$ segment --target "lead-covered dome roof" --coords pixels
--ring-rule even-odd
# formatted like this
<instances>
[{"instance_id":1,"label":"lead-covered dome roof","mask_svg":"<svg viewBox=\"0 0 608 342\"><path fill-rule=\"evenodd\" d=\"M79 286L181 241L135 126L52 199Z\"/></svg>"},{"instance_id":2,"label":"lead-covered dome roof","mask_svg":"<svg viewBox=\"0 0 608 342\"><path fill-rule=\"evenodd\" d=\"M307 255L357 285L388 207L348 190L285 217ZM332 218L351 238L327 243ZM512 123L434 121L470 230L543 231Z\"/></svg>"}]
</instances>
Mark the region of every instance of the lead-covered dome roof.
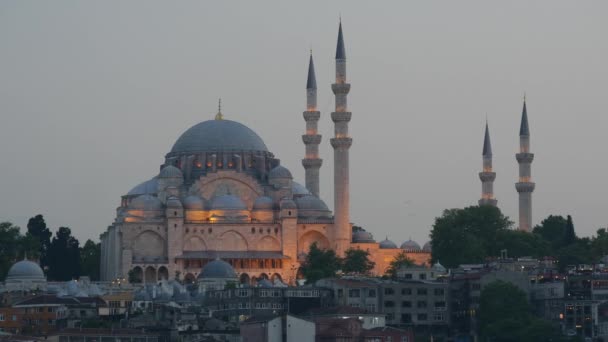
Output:
<instances>
[{"instance_id":1,"label":"lead-covered dome roof","mask_svg":"<svg viewBox=\"0 0 608 342\"><path fill-rule=\"evenodd\" d=\"M396 244L392 241L387 238L379 243L379 248L382 249L396 249L398 248Z\"/></svg>"},{"instance_id":2,"label":"lead-covered dome roof","mask_svg":"<svg viewBox=\"0 0 608 342\"><path fill-rule=\"evenodd\" d=\"M352 233L352 242L355 243L371 243L375 242L375 241L372 234L364 230L359 230Z\"/></svg>"},{"instance_id":3,"label":"lead-covered dome roof","mask_svg":"<svg viewBox=\"0 0 608 342\"><path fill-rule=\"evenodd\" d=\"M162 204L160 200L156 197L148 194L144 194L139 196L132 200L129 206L131 209L146 210L162 210Z\"/></svg>"},{"instance_id":4,"label":"lead-covered dome roof","mask_svg":"<svg viewBox=\"0 0 608 342\"><path fill-rule=\"evenodd\" d=\"M192 195L185 198L183 203L185 208L189 210L205 210L207 206L206 207L206 203L204 199L200 197L195 195Z\"/></svg>"},{"instance_id":5,"label":"lead-covered dome roof","mask_svg":"<svg viewBox=\"0 0 608 342\"><path fill-rule=\"evenodd\" d=\"M211 205L211 209L216 210L247 210L247 206L245 204L238 196L232 195L219 195L221 196L214 197Z\"/></svg>"},{"instance_id":6,"label":"lead-covered dome roof","mask_svg":"<svg viewBox=\"0 0 608 342\"><path fill-rule=\"evenodd\" d=\"M207 264L202 268L201 272L198 276L198 278L228 278L230 279L237 278L237 275L233 267L228 263L222 260L219 259L212 261Z\"/></svg>"},{"instance_id":7,"label":"lead-covered dome roof","mask_svg":"<svg viewBox=\"0 0 608 342\"><path fill-rule=\"evenodd\" d=\"M252 130L240 123L229 120L209 120L196 124L183 133L177 140L171 149L171 153L190 152L238 151L260 151L269 152L262 139Z\"/></svg>"},{"instance_id":8,"label":"lead-covered dome roof","mask_svg":"<svg viewBox=\"0 0 608 342\"><path fill-rule=\"evenodd\" d=\"M43 271L37 263L27 260L22 260L12 265L7 274L6 281L46 281Z\"/></svg>"},{"instance_id":9,"label":"lead-covered dome roof","mask_svg":"<svg viewBox=\"0 0 608 342\"><path fill-rule=\"evenodd\" d=\"M421 250L420 245L416 242L410 239L411 240L406 241L401 245L401 249L403 249L409 251L419 251Z\"/></svg>"},{"instance_id":10,"label":"lead-covered dome roof","mask_svg":"<svg viewBox=\"0 0 608 342\"><path fill-rule=\"evenodd\" d=\"M178 168L172 165L168 165L164 167L163 167L159 174L158 178L183 178L183 176L182 171Z\"/></svg>"},{"instance_id":11,"label":"lead-covered dome roof","mask_svg":"<svg viewBox=\"0 0 608 342\"><path fill-rule=\"evenodd\" d=\"M254 202L253 207L254 210L272 210L274 206L273 199L269 197L265 196L262 196L257 198Z\"/></svg>"},{"instance_id":12,"label":"lead-covered dome roof","mask_svg":"<svg viewBox=\"0 0 608 342\"><path fill-rule=\"evenodd\" d=\"M156 194L158 191L158 185L159 185L157 177L153 177L153 178L147 181L141 183L136 186L130 190L127 194L129 196L133 196L145 194Z\"/></svg>"}]
</instances>

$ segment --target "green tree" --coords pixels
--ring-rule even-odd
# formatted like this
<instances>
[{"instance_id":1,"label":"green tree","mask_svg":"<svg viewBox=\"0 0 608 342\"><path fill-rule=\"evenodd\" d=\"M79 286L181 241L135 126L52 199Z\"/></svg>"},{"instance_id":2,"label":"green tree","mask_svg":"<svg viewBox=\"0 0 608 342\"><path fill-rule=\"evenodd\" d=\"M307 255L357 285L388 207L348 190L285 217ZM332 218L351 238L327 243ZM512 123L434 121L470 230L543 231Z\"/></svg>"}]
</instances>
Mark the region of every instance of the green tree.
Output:
<instances>
[{"instance_id":1,"label":"green tree","mask_svg":"<svg viewBox=\"0 0 608 342\"><path fill-rule=\"evenodd\" d=\"M390 263L386 273L386 275L394 279L396 279L398 270L403 267L409 267L414 265L414 261L407 257L407 254L403 251L394 257L394 258Z\"/></svg>"},{"instance_id":2,"label":"green tree","mask_svg":"<svg viewBox=\"0 0 608 342\"><path fill-rule=\"evenodd\" d=\"M595 260L596 261L605 256L608 255L608 233L605 227L598 229L595 237L591 241L591 246L592 254Z\"/></svg>"},{"instance_id":3,"label":"green tree","mask_svg":"<svg viewBox=\"0 0 608 342\"><path fill-rule=\"evenodd\" d=\"M448 268L455 267L461 264L482 262L488 256L500 254L500 247L496 237L498 232L509 229L513 224L497 207L489 206L473 206L462 209L453 209L445 210L442 216L436 219L431 232L432 256L432 262L441 261Z\"/></svg>"},{"instance_id":4,"label":"green tree","mask_svg":"<svg viewBox=\"0 0 608 342\"><path fill-rule=\"evenodd\" d=\"M16 260L18 256L18 243L20 239L20 228L9 222L1 222L0 225L0 279L4 279L9 269Z\"/></svg>"},{"instance_id":5,"label":"green tree","mask_svg":"<svg viewBox=\"0 0 608 342\"><path fill-rule=\"evenodd\" d=\"M563 239L562 246L567 246L577 241L577 237L575 233L574 226L572 221L572 217L568 214L566 224L563 236Z\"/></svg>"},{"instance_id":6,"label":"green tree","mask_svg":"<svg viewBox=\"0 0 608 342\"><path fill-rule=\"evenodd\" d=\"M100 247L100 243L95 243L91 240L87 240L84 245L80 250L81 268L81 275L88 276L92 280L99 280L100 268L101 251Z\"/></svg>"},{"instance_id":7,"label":"green tree","mask_svg":"<svg viewBox=\"0 0 608 342\"><path fill-rule=\"evenodd\" d=\"M49 266L48 255L51 243L51 239L52 233L47 226L43 216L39 214L29 219L27 226L27 231L26 236L29 241L38 240L39 253L38 253L40 260L40 266L44 269ZM31 246L34 246L33 242Z\"/></svg>"},{"instance_id":8,"label":"green tree","mask_svg":"<svg viewBox=\"0 0 608 342\"><path fill-rule=\"evenodd\" d=\"M592 246L590 238L583 238L575 241L575 242L563 247L556 251L556 255L558 260L558 266L560 271L564 271L569 265L588 264L595 262L592 252Z\"/></svg>"},{"instance_id":9,"label":"green tree","mask_svg":"<svg viewBox=\"0 0 608 342\"><path fill-rule=\"evenodd\" d=\"M496 239L497 250L506 250L509 257L515 257L530 256L538 258L552 254L550 243L544 240L541 236L518 230L502 230L497 232ZM494 256L497 256L493 253Z\"/></svg>"},{"instance_id":10,"label":"green tree","mask_svg":"<svg viewBox=\"0 0 608 342\"><path fill-rule=\"evenodd\" d=\"M341 260L332 249L323 250L319 249L315 241L311 246L304 262L301 267L301 270L307 284L311 284L320 279L335 277L338 271L341 267Z\"/></svg>"},{"instance_id":11,"label":"green tree","mask_svg":"<svg viewBox=\"0 0 608 342\"><path fill-rule=\"evenodd\" d=\"M562 216L550 215L545 219L538 225L533 229L533 234L540 236L543 240L548 242L551 246L552 250L554 251L562 247L564 239L563 238L566 230L567 220Z\"/></svg>"},{"instance_id":12,"label":"green tree","mask_svg":"<svg viewBox=\"0 0 608 342\"><path fill-rule=\"evenodd\" d=\"M80 274L80 256L79 243L77 239L71 235L71 230L66 227L60 227L53 238L48 252L49 270L48 275L49 279L59 281L65 281L77 278Z\"/></svg>"},{"instance_id":13,"label":"green tree","mask_svg":"<svg viewBox=\"0 0 608 342\"><path fill-rule=\"evenodd\" d=\"M369 259L370 253L367 251L359 249L354 249L350 248L345 252L345 256L342 262L342 271L345 273L352 273L367 274L375 267L375 263Z\"/></svg>"}]
</instances>

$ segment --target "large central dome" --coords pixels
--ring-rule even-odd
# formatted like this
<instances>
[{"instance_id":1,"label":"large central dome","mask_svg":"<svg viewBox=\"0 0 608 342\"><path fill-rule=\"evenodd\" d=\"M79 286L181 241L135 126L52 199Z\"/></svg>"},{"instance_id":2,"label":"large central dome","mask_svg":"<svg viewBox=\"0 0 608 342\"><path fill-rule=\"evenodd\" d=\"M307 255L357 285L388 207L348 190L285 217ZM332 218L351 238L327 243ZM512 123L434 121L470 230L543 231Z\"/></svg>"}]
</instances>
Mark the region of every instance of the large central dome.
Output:
<instances>
[{"instance_id":1,"label":"large central dome","mask_svg":"<svg viewBox=\"0 0 608 342\"><path fill-rule=\"evenodd\" d=\"M234 121L228 120L209 120L197 124L191 127L179 137L172 148L171 153L192 152L236 151L262 151L267 152L268 150L262 139L253 131L244 125Z\"/></svg>"}]
</instances>

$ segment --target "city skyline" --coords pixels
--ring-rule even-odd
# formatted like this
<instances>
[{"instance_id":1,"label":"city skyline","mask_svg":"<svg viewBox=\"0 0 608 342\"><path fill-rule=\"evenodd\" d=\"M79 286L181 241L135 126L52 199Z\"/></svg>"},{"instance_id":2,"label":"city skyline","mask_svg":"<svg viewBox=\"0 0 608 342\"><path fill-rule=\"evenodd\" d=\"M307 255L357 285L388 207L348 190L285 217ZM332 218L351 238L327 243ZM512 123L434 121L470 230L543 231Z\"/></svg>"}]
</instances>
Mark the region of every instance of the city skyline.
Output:
<instances>
[{"instance_id":1,"label":"city skyline","mask_svg":"<svg viewBox=\"0 0 608 342\"><path fill-rule=\"evenodd\" d=\"M52 228L68 225L79 239L97 239L114 215L118 197L154 174L141 174L157 168L177 137L194 123L214 118L218 97L222 97L224 118L239 121L255 131L300 184L304 182L302 133L305 86L310 45L312 41L321 116L318 130L324 137L318 151L324 162L320 172L320 196L333 208L333 162L331 145L333 96L331 89L338 4L321 12L314 25L293 13L300 11L312 17L312 8L275 7L275 13L252 7L222 4L213 9L222 15L214 16L197 3L179 9L157 4L150 6L146 18L137 17L137 6L126 5L117 14L102 5L50 6L44 15L40 5L5 3L0 14L0 52L8 58L0 62L0 97L6 121L0 131L4 176L0 184L9 196L3 196L0 221L10 221L24 228L29 217L42 213ZM518 138L523 92L527 93L535 183L533 226L550 214L572 215L579 235L591 235L607 221L603 214L601 177L608 169L599 140L608 120L602 114L602 82L608 74L602 62L608 54L600 33L606 26L594 8L560 3L551 8L555 17L544 17L543 26L534 26L533 17L543 12L543 6L520 3L502 5L504 17L490 6L481 6L486 18L471 18L472 23L450 26L449 16L430 5L399 5L421 14L429 23L403 11L408 20L400 21L388 9L366 12L368 6L355 5L341 11L349 63L351 123L351 221L373 233L378 242L387 235L398 243L411 237L423 245L435 219L443 209L475 205L480 196L478 177L486 111L491 125L497 206L517 224L517 164ZM521 27L500 26L520 13ZM231 13L238 17L240 23L222 21ZM463 13L466 6L445 5ZM268 17L261 22L247 13ZM485 36L477 25L488 24ZM168 25L152 25L164 17ZM418 35L403 28L421 29ZM578 170L584 177L571 177Z\"/></svg>"}]
</instances>

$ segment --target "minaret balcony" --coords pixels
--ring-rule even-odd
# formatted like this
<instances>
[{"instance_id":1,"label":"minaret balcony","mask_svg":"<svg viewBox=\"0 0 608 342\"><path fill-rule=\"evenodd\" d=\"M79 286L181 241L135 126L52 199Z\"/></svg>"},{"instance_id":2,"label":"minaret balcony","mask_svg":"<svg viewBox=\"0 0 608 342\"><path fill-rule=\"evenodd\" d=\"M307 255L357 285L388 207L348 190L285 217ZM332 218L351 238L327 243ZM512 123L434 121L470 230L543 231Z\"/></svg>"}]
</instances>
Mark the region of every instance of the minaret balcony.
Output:
<instances>
[{"instance_id":1,"label":"minaret balcony","mask_svg":"<svg viewBox=\"0 0 608 342\"><path fill-rule=\"evenodd\" d=\"M317 134L315 135L302 135L302 140L305 145L316 145L320 144L322 137L322 136Z\"/></svg>"},{"instance_id":2,"label":"minaret balcony","mask_svg":"<svg viewBox=\"0 0 608 342\"><path fill-rule=\"evenodd\" d=\"M344 95L349 93L351 85L348 83L335 83L331 85L333 93L336 95L340 95L338 94Z\"/></svg>"},{"instance_id":3,"label":"minaret balcony","mask_svg":"<svg viewBox=\"0 0 608 342\"><path fill-rule=\"evenodd\" d=\"M341 122L350 122L352 114L352 112L332 112L331 115L332 120L334 123Z\"/></svg>"},{"instance_id":4,"label":"minaret balcony","mask_svg":"<svg viewBox=\"0 0 608 342\"><path fill-rule=\"evenodd\" d=\"M519 182L515 184L516 190L519 193L526 193L533 192L535 188L535 183L531 182Z\"/></svg>"},{"instance_id":5,"label":"minaret balcony","mask_svg":"<svg viewBox=\"0 0 608 342\"><path fill-rule=\"evenodd\" d=\"M479 175L480 180L483 182L494 181L496 177L496 173L494 172L480 172Z\"/></svg>"},{"instance_id":6,"label":"minaret balcony","mask_svg":"<svg viewBox=\"0 0 608 342\"><path fill-rule=\"evenodd\" d=\"M305 121L318 121L320 118L320 111L304 111L303 114Z\"/></svg>"},{"instance_id":7,"label":"minaret balcony","mask_svg":"<svg viewBox=\"0 0 608 342\"><path fill-rule=\"evenodd\" d=\"M313 168L319 168L322 166L322 162L323 160L319 158L315 158L317 159L302 159L302 164L305 169Z\"/></svg>"},{"instance_id":8,"label":"minaret balcony","mask_svg":"<svg viewBox=\"0 0 608 342\"><path fill-rule=\"evenodd\" d=\"M352 143L352 138L346 137L343 137L339 138L334 138L330 139L331 146L335 149L347 149L351 147Z\"/></svg>"},{"instance_id":9,"label":"minaret balcony","mask_svg":"<svg viewBox=\"0 0 608 342\"><path fill-rule=\"evenodd\" d=\"M517 153L516 155L516 159L518 163L530 163L532 162L534 158L534 154L532 153Z\"/></svg>"}]
</instances>

